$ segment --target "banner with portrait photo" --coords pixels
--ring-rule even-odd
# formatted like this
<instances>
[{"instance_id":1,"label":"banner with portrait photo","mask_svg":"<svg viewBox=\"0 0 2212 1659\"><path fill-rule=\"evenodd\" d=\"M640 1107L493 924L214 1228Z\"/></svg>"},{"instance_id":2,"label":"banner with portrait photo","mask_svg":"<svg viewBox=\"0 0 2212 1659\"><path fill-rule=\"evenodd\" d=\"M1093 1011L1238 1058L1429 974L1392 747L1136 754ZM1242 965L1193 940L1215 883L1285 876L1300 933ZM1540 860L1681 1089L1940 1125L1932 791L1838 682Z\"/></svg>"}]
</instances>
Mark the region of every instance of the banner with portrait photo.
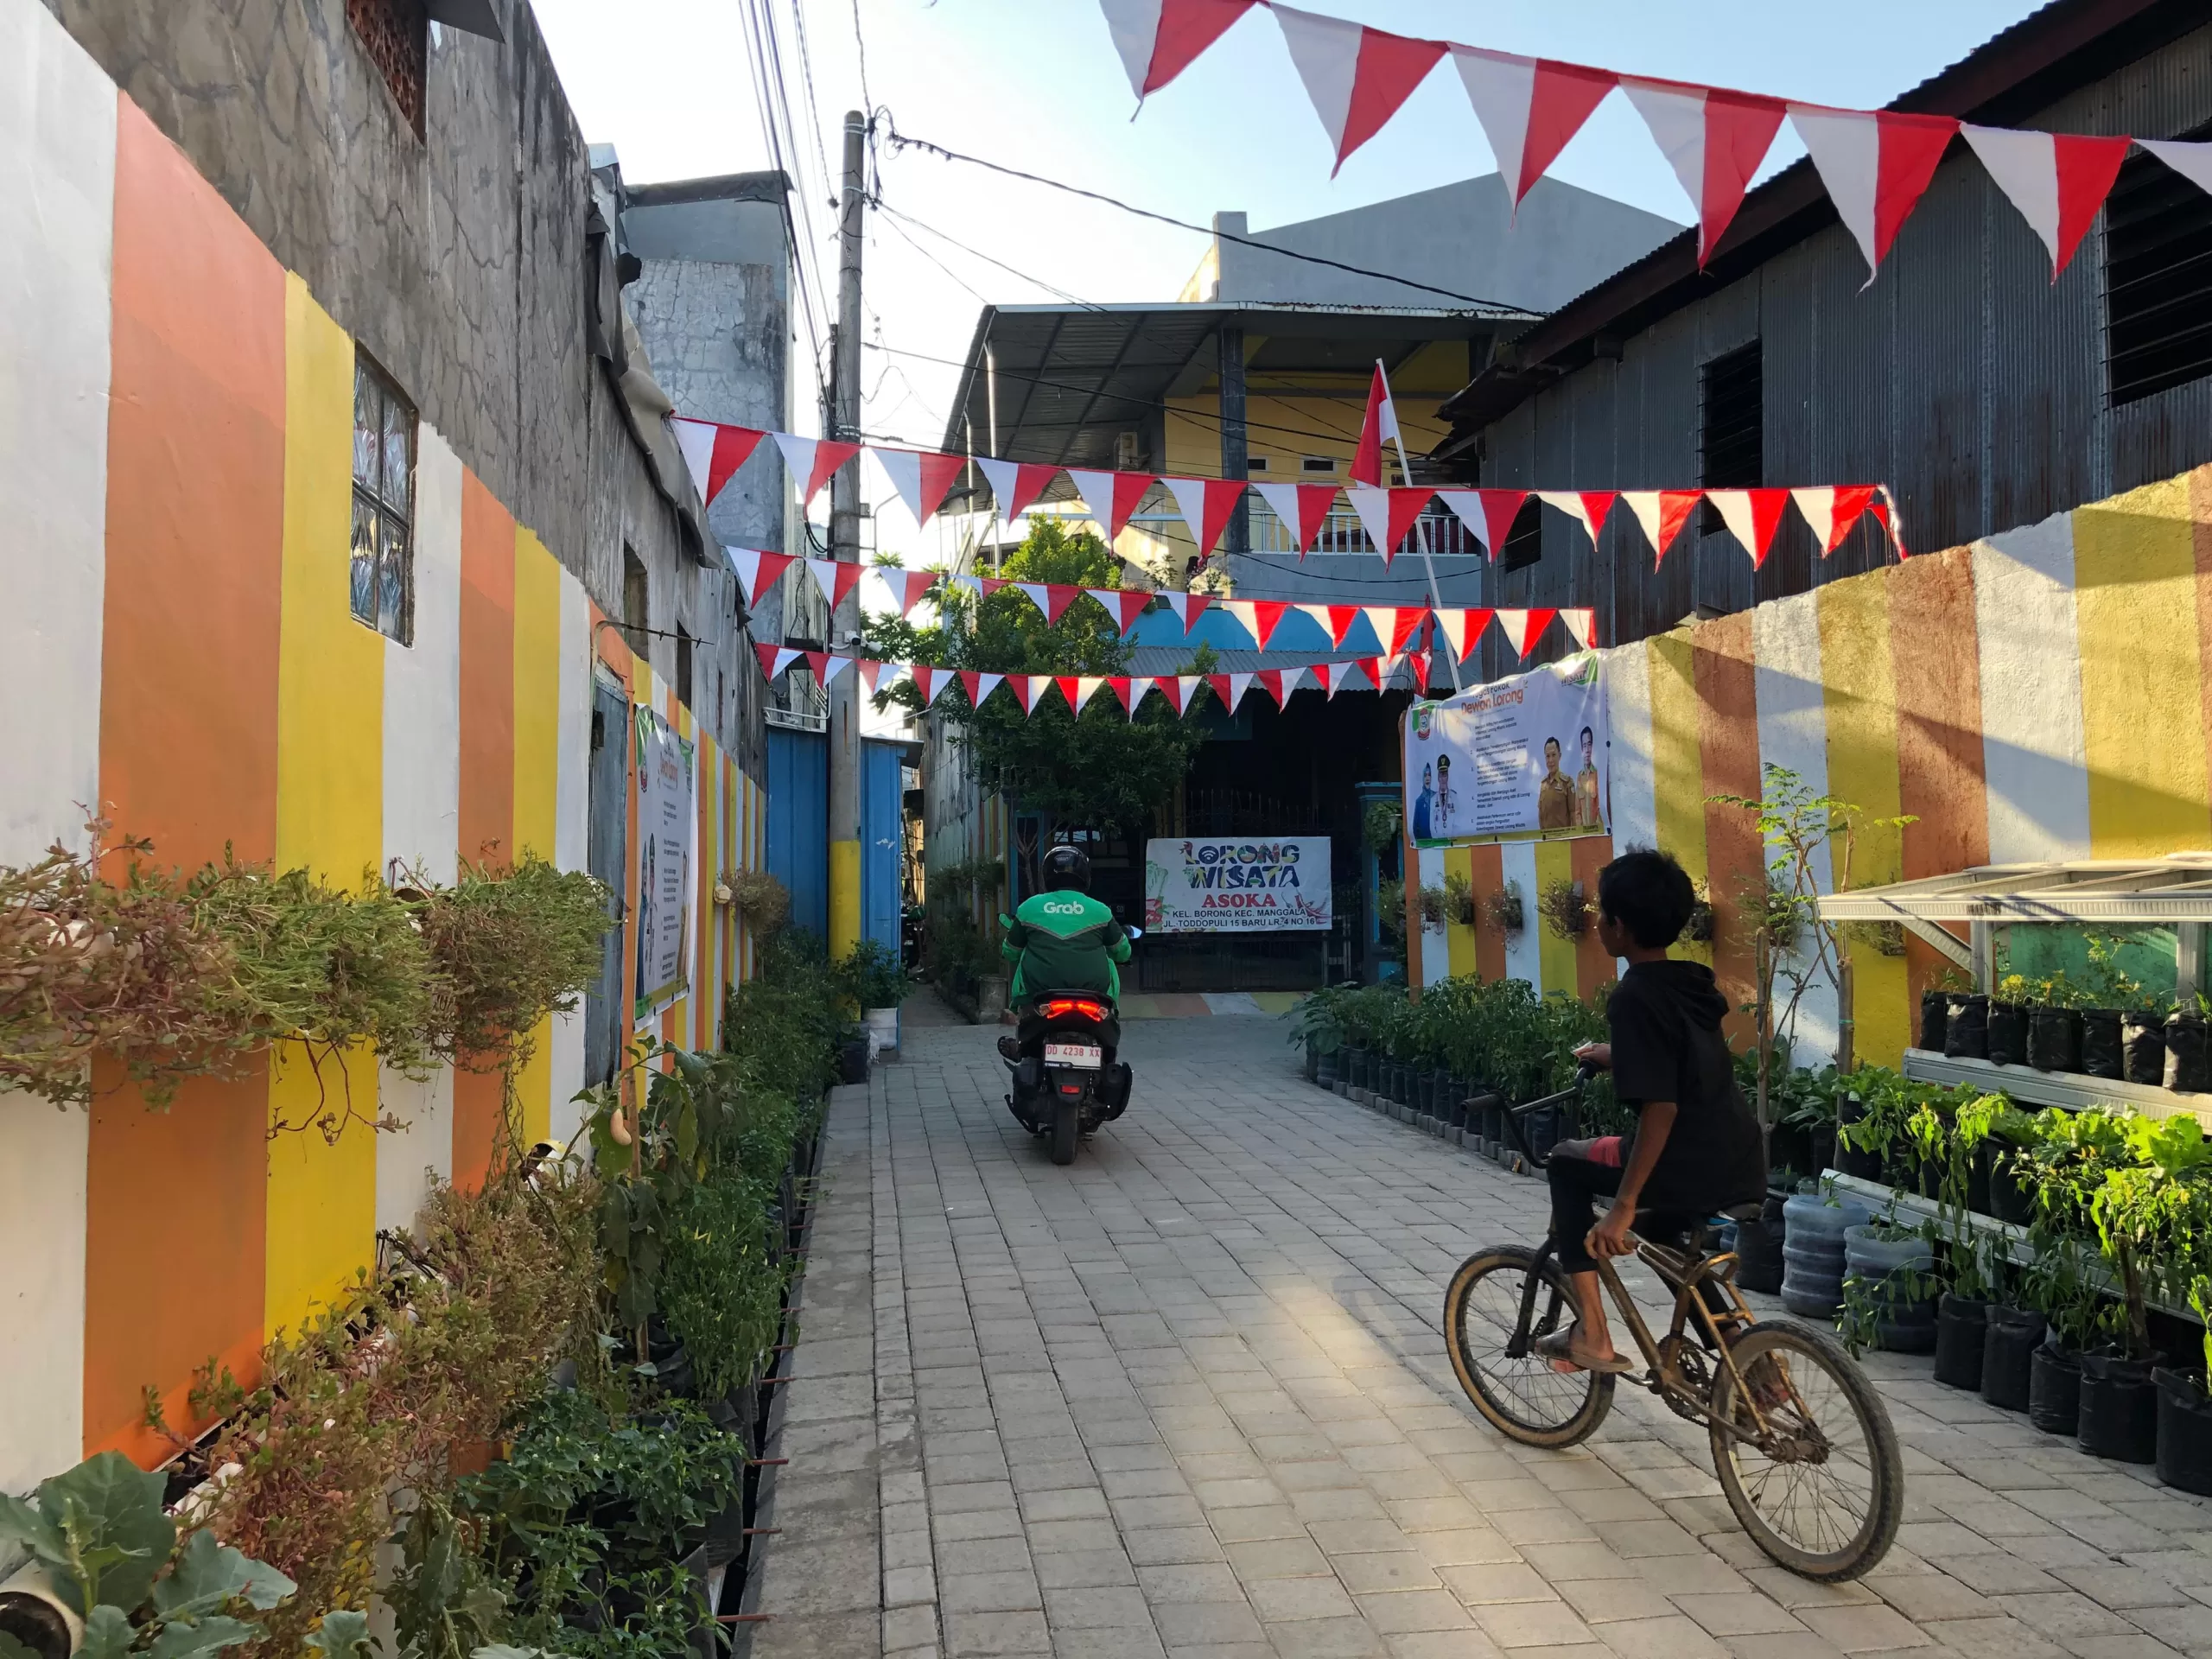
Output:
<instances>
[{"instance_id":1,"label":"banner with portrait photo","mask_svg":"<svg viewBox=\"0 0 2212 1659\"><path fill-rule=\"evenodd\" d=\"M1164 838L1147 842L1145 929L1166 933L1278 931L1329 929L1332 924L1332 890L1330 876L1330 842L1327 836L1299 837Z\"/></svg>"},{"instance_id":2,"label":"banner with portrait photo","mask_svg":"<svg viewBox=\"0 0 2212 1659\"><path fill-rule=\"evenodd\" d=\"M1564 661L1475 688L1442 702L1414 703L1404 717L1404 808L1408 836L1420 847L1491 837L1606 833L1609 823L1607 785L1608 729L1605 690L1597 654L1580 653Z\"/></svg>"},{"instance_id":3,"label":"banner with portrait photo","mask_svg":"<svg viewBox=\"0 0 2212 1659\"><path fill-rule=\"evenodd\" d=\"M692 969L693 918L696 905L697 778L696 747L678 735L668 721L647 708L634 709L637 805L636 872L639 936L634 1018L641 1023L682 998L689 989Z\"/></svg>"}]
</instances>

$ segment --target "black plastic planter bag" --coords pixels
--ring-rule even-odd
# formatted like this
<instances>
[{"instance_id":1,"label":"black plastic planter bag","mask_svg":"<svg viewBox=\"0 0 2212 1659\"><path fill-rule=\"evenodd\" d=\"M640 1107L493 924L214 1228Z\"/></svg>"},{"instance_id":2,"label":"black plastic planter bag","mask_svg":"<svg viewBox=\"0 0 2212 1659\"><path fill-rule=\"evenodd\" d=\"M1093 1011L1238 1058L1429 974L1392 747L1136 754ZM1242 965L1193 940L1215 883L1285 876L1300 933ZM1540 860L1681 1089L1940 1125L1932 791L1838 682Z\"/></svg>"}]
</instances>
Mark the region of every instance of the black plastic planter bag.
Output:
<instances>
[{"instance_id":1,"label":"black plastic planter bag","mask_svg":"<svg viewBox=\"0 0 2212 1659\"><path fill-rule=\"evenodd\" d=\"M2041 1006L2030 1010L2026 1061L2032 1068L2050 1072L2077 1073L2081 1068L2081 1021L2076 1010Z\"/></svg>"},{"instance_id":2,"label":"black plastic planter bag","mask_svg":"<svg viewBox=\"0 0 2212 1659\"><path fill-rule=\"evenodd\" d=\"M1992 1137L1977 1148L1977 1166L1986 1171L1986 1180L1988 1200L1986 1213L2008 1223L2026 1226L2033 1218L2033 1193L2021 1185L2012 1173L2012 1160L2017 1149L2008 1141Z\"/></svg>"},{"instance_id":3,"label":"black plastic planter bag","mask_svg":"<svg viewBox=\"0 0 2212 1659\"><path fill-rule=\"evenodd\" d=\"M2212 1065L2208 1065L2208 1027L2201 1015L2190 1011L2177 1011L2167 1020L2164 1028L2166 1058L2163 1083L2168 1090L2188 1092L2202 1092L2212 1084Z\"/></svg>"},{"instance_id":4,"label":"black plastic planter bag","mask_svg":"<svg viewBox=\"0 0 2212 1659\"><path fill-rule=\"evenodd\" d=\"M1941 1299L1938 1308L1934 1376L1937 1382L1949 1387L1978 1392L1983 1387L1983 1359L1988 1303L1946 1293Z\"/></svg>"},{"instance_id":5,"label":"black plastic planter bag","mask_svg":"<svg viewBox=\"0 0 2212 1659\"><path fill-rule=\"evenodd\" d=\"M1985 995L1953 995L1948 997L1948 1018L1943 1053L1948 1058L1987 1058L1989 1000Z\"/></svg>"},{"instance_id":6,"label":"black plastic planter bag","mask_svg":"<svg viewBox=\"0 0 2212 1659\"><path fill-rule=\"evenodd\" d=\"M2120 1011L2109 1009L2091 1009L2082 1013L2081 1070L2086 1076L2117 1081L2124 1076Z\"/></svg>"},{"instance_id":7,"label":"black plastic planter bag","mask_svg":"<svg viewBox=\"0 0 2212 1659\"><path fill-rule=\"evenodd\" d=\"M2008 1411L2026 1411L2031 1405L2032 1361L2048 1326L2041 1312L1993 1303L1987 1309L1981 1370L1981 1396L1989 1404Z\"/></svg>"},{"instance_id":8,"label":"black plastic planter bag","mask_svg":"<svg viewBox=\"0 0 2212 1659\"><path fill-rule=\"evenodd\" d=\"M1993 1063L2015 1065L2025 1064L2027 1039L2027 1010L2024 1005L1993 1001L1988 1007L1986 1056Z\"/></svg>"},{"instance_id":9,"label":"black plastic planter bag","mask_svg":"<svg viewBox=\"0 0 2212 1659\"><path fill-rule=\"evenodd\" d=\"M2195 1379L2159 1367L2152 1375L2158 1393L2156 1473L2164 1484L2198 1495L2212 1495L2212 1399Z\"/></svg>"},{"instance_id":10,"label":"black plastic planter bag","mask_svg":"<svg viewBox=\"0 0 2212 1659\"><path fill-rule=\"evenodd\" d=\"M2077 1433L2081 1376L2079 1356L2048 1341L2035 1350L2031 1363L2029 1416L2031 1425L2043 1433L2072 1437Z\"/></svg>"},{"instance_id":11,"label":"black plastic planter bag","mask_svg":"<svg viewBox=\"0 0 2212 1659\"><path fill-rule=\"evenodd\" d=\"M1944 1052L1948 1011L1948 994L1939 990L1927 990L1921 995L1917 1046L1923 1050L1938 1053Z\"/></svg>"},{"instance_id":12,"label":"black plastic planter bag","mask_svg":"<svg viewBox=\"0 0 2212 1659\"><path fill-rule=\"evenodd\" d=\"M2132 1013L2122 1017L2123 1079L2133 1084L2159 1086L2164 1084L2166 1046L2164 1025L2154 1015Z\"/></svg>"},{"instance_id":13,"label":"black plastic planter bag","mask_svg":"<svg viewBox=\"0 0 2212 1659\"><path fill-rule=\"evenodd\" d=\"M2105 1355L2082 1355L2077 1439L2083 1452L2127 1463L2149 1464L2156 1460L2158 1418L2156 1387L2151 1380L2151 1362Z\"/></svg>"}]
</instances>

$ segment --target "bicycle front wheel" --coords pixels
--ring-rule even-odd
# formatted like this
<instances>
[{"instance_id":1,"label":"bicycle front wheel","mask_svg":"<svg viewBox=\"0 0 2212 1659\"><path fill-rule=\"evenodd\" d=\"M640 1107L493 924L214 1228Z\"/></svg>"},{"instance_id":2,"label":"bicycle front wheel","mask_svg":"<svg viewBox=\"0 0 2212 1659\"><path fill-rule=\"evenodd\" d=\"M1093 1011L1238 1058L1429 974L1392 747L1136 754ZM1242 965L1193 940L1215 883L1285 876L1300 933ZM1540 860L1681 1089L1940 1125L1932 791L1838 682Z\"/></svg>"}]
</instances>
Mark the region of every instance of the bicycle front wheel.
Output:
<instances>
[{"instance_id":1,"label":"bicycle front wheel","mask_svg":"<svg viewBox=\"0 0 2212 1659\"><path fill-rule=\"evenodd\" d=\"M1794 1321L1755 1324L1734 1342L1731 1352L1766 1427L1755 1435L1756 1421L1729 1367L1718 1363L1713 1389L1711 1442L1718 1477L1734 1514L1757 1544L1777 1562L1809 1579L1830 1582L1855 1579L1883 1559L1893 1540L1901 1515L1904 1480L1899 1447L1885 1408L1869 1379L1831 1336Z\"/></svg>"},{"instance_id":2,"label":"bicycle front wheel","mask_svg":"<svg viewBox=\"0 0 2212 1659\"><path fill-rule=\"evenodd\" d=\"M1536 1254L1522 1247L1497 1247L1472 1255L1459 1268L1447 1291L1444 1324L1452 1361L1461 1384L1481 1414L1504 1434L1524 1445L1555 1448L1578 1444L1601 1425L1612 1402L1615 1377L1611 1373L1560 1372L1516 1338L1528 1304L1528 1340L1548 1334L1573 1316L1573 1302L1566 1276L1554 1262L1547 1261L1531 1302L1526 1294Z\"/></svg>"}]
</instances>

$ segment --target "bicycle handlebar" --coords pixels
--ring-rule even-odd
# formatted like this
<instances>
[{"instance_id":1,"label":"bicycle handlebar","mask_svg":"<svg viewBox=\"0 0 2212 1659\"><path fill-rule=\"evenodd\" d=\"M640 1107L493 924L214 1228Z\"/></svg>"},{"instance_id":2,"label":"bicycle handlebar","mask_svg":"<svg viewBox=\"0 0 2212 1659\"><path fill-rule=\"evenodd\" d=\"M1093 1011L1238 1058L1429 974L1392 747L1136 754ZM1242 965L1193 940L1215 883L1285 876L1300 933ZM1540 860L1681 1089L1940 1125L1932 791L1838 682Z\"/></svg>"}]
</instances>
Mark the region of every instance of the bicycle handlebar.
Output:
<instances>
[{"instance_id":1,"label":"bicycle handlebar","mask_svg":"<svg viewBox=\"0 0 2212 1659\"><path fill-rule=\"evenodd\" d=\"M1587 1080L1596 1072L1594 1066L1578 1063L1575 1081L1567 1089L1516 1105L1506 1105L1502 1096L1494 1091L1469 1097L1463 1104L1470 1109L1487 1109L1503 1105L1504 1127L1516 1147L1535 1169L1548 1167L1549 1154L1536 1154L1524 1133L1521 1119L1528 1114L1579 1100Z\"/></svg>"}]
</instances>

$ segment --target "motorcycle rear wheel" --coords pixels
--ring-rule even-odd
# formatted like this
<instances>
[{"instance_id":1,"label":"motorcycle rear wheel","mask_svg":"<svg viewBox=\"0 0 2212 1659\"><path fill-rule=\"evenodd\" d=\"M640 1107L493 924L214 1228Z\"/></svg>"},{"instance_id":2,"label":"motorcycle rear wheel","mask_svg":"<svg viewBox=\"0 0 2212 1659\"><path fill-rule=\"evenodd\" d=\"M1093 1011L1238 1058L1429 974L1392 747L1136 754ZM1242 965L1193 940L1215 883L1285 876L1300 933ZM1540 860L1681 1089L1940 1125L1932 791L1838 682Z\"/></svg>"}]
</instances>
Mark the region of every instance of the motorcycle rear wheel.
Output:
<instances>
[{"instance_id":1,"label":"motorcycle rear wheel","mask_svg":"<svg viewBox=\"0 0 2212 1659\"><path fill-rule=\"evenodd\" d=\"M1076 1104L1065 1103L1055 1105L1051 1134L1050 1154L1052 1163L1058 1166L1071 1165L1076 1157L1080 1135L1080 1109Z\"/></svg>"}]
</instances>

